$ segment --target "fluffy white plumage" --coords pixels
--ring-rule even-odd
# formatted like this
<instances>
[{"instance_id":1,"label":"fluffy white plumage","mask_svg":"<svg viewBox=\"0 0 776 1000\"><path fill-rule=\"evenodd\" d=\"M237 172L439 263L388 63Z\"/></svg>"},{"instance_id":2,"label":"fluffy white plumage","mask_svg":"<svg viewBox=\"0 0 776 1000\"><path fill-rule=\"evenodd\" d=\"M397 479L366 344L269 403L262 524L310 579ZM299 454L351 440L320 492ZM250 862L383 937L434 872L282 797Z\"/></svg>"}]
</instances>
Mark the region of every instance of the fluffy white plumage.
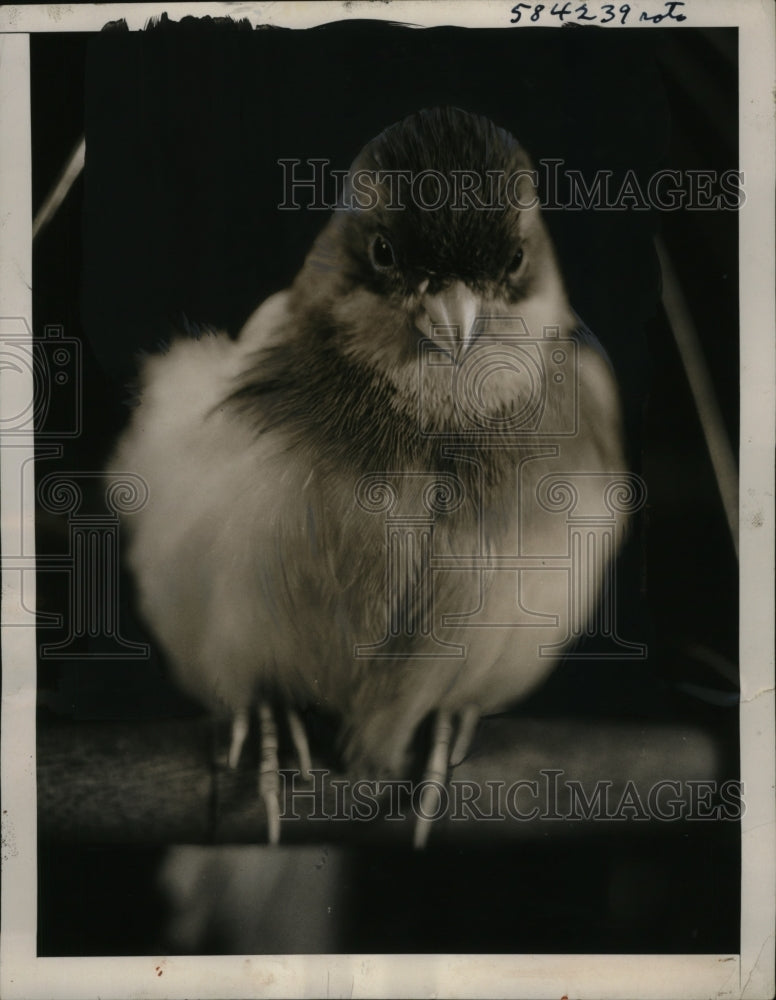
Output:
<instances>
[{"instance_id":1,"label":"fluffy white plumage","mask_svg":"<svg viewBox=\"0 0 776 1000\"><path fill-rule=\"evenodd\" d=\"M341 718L345 762L359 774L401 773L413 733L429 712L473 716L503 709L541 683L560 657L539 650L568 637L571 604L579 599L581 619L589 617L602 583L601 572L583 594L571 595L568 573L550 565L569 546L566 518L536 502L537 484L548 474L617 473L624 471L616 386L606 359L577 327L539 211L533 210L517 223L522 258L517 278L452 277L457 294L475 289L479 315L487 317L468 352L469 364L497 348L482 405L494 420L523 403L535 387L504 317L521 317L531 341L541 340L548 325L574 346L573 387L546 380L546 412L563 411L567 392L576 391L577 434L512 439L466 435L437 370L418 368L419 327L444 297L445 282L405 268L404 285L375 284L360 275L375 220L335 212L291 289L264 302L235 341L217 334L173 342L167 353L147 360L142 376L141 400L111 462L111 470L139 473L149 485L149 504L128 521L128 558L137 583L139 603L183 687L213 709L235 715L249 711L259 697L330 709ZM430 533L433 571L416 548L406 567L387 579L386 514L364 509L362 476L382 473L397 492L390 515L427 516L422 494L432 478L459 480L463 500L456 510L436 514ZM409 608L404 628L381 648L386 656L355 655L356 646L380 643L387 634L391 586ZM436 430L453 433L451 453L418 432L418 399L426 393ZM471 127L450 114L411 124L433 146L439 130ZM595 504L596 478L579 476L579 505ZM499 557L535 556L531 570L498 569ZM463 233L450 253L467 254L479 230ZM433 613L419 595L425 572L433 582ZM266 385L247 400L234 393L266 378ZM441 642L463 647L463 656L439 656ZM433 618L433 635L424 634L419 622L426 611ZM466 166L473 140L468 132L460 157ZM377 228L402 246L383 216ZM473 220L486 240L492 219ZM445 138L455 152L456 136Z\"/></svg>"}]
</instances>

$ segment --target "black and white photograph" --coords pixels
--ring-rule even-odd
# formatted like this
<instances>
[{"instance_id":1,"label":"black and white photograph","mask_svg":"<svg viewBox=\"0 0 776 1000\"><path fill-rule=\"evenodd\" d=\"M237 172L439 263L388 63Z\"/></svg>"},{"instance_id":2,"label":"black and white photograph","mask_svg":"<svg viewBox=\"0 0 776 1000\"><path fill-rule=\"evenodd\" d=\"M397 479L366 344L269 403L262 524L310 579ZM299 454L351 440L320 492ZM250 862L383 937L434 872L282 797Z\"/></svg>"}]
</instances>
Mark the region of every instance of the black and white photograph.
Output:
<instances>
[{"instance_id":1,"label":"black and white photograph","mask_svg":"<svg viewBox=\"0 0 776 1000\"><path fill-rule=\"evenodd\" d=\"M518 3L387 2L41 5L0 7L0 456L2 460L2 988L7 998L156 997L771 998L776 910L774 751L774 228L776 40L774 6L760 0Z\"/></svg>"}]
</instances>

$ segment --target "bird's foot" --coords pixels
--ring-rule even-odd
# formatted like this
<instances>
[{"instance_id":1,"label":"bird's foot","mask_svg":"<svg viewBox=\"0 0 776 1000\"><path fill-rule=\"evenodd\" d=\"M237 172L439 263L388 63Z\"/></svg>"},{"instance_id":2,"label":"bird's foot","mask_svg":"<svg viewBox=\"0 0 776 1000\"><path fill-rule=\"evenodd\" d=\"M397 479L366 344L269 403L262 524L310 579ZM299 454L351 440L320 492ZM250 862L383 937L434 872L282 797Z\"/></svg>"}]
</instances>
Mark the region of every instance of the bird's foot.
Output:
<instances>
[{"instance_id":1,"label":"bird's foot","mask_svg":"<svg viewBox=\"0 0 776 1000\"><path fill-rule=\"evenodd\" d=\"M307 735L302 719L294 709L287 709L287 720L299 767L301 777L303 781L308 781L311 777L310 773L312 764Z\"/></svg>"},{"instance_id":2,"label":"bird's foot","mask_svg":"<svg viewBox=\"0 0 776 1000\"><path fill-rule=\"evenodd\" d=\"M258 793L264 803L267 815L268 839L270 845L278 845L280 836L279 765L277 727L272 709L268 702L260 701L258 708L260 731L260 759L258 785Z\"/></svg>"},{"instance_id":3,"label":"bird's foot","mask_svg":"<svg viewBox=\"0 0 776 1000\"><path fill-rule=\"evenodd\" d=\"M279 844L281 807L280 798L279 759L278 754L279 747L278 730L274 712L270 703L263 700L256 706L260 731L260 760L258 782L258 794L264 804L267 816L268 840L271 845ZM305 728L300 716L294 709L287 709L286 716L302 779L310 780L311 757ZM229 768L236 769L249 731L250 720L247 712L241 711L233 715L230 745L227 759Z\"/></svg>"},{"instance_id":4,"label":"bird's foot","mask_svg":"<svg viewBox=\"0 0 776 1000\"><path fill-rule=\"evenodd\" d=\"M236 769L249 729L249 716L247 712L241 711L235 714L232 719L230 746L228 752L227 761L229 768Z\"/></svg>"},{"instance_id":5,"label":"bird's foot","mask_svg":"<svg viewBox=\"0 0 776 1000\"><path fill-rule=\"evenodd\" d=\"M463 707L458 719L458 728L453 746L450 753L450 766L455 767L463 761L469 752L480 717L480 708L477 704L471 703Z\"/></svg>"},{"instance_id":6,"label":"bird's foot","mask_svg":"<svg viewBox=\"0 0 776 1000\"><path fill-rule=\"evenodd\" d=\"M414 848L421 849L425 847L429 837L432 824L441 804L441 788L445 785L449 768L458 765L468 753L480 715L480 709L475 703L464 706L457 718L458 726L453 741L454 719L452 712L438 709L435 719L432 744L423 779L424 786L419 805L419 814L416 818L413 839Z\"/></svg>"}]
</instances>

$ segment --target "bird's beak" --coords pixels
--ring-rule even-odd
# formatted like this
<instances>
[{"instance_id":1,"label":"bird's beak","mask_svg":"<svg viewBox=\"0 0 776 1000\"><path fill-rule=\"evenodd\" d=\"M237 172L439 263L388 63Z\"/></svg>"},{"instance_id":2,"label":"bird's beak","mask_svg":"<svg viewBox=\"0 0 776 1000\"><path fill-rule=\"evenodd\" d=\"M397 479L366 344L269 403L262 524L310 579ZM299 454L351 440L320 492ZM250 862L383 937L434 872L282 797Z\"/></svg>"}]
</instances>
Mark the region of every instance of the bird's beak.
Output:
<instances>
[{"instance_id":1,"label":"bird's beak","mask_svg":"<svg viewBox=\"0 0 776 1000\"><path fill-rule=\"evenodd\" d=\"M480 309L480 299L461 281L456 281L441 292L431 295L425 293L426 281L420 286L420 311L417 323L420 332L426 337L436 343L458 363L464 356L475 336L475 325Z\"/></svg>"}]
</instances>

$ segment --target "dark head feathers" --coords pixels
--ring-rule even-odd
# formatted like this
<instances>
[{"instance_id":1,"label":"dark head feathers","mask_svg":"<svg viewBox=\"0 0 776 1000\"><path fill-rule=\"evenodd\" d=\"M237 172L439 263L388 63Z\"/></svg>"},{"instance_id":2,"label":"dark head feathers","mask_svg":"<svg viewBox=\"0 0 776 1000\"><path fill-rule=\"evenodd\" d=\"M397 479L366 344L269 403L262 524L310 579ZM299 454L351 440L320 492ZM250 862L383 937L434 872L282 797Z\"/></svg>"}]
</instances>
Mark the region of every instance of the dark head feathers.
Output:
<instances>
[{"instance_id":1,"label":"dark head feathers","mask_svg":"<svg viewBox=\"0 0 776 1000\"><path fill-rule=\"evenodd\" d=\"M514 253L518 238L520 213L509 202L526 198L530 160L513 135L485 118L455 107L424 109L385 129L365 146L351 166L343 207L353 219L345 229L379 230L390 237L401 269L413 280L460 278L473 284L496 279ZM380 201L375 205L356 193L357 176L375 177Z\"/></svg>"},{"instance_id":2,"label":"dark head feathers","mask_svg":"<svg viewBox=\"0 0 776 1000\"><path fill-rule=\"evenodd\" d=\"M422 109L388 127L366 144L350 168L394 170L408 168L416 171L435 170L448 175L453 170L472 169L483 172L488 169L509 171L520 165L527 166L527 158L518 141L507 131L497 126L487 118L453 107Z\"/></svg>"},{"instance_id":3,"label":"dark head feathers","mask_svg":"<svg viewBox=\"0 0 776 1000\"><path fill-rule=\"evenodd\" d=\"M425 286L430 295L457 278L491 299L508 294L505 275L521 244L520 210L486 187L489 177L499 180L530 171L531 163L513 135L484 118L453 107L422 110L386 129L364 147L349 172L352 184L357 172L403 172L406 182L398 190L398 204L391 208L384 180L377 182L378 197L369 208L349 204L348 196L319 236L291 290L286 334L274 349L261 351L236 385L229 401L261 432L279 425L322 455L332 451L355 468L395 468L412 461L426 467L443 467L442 443L418 434L418 402L412 390L419 376L415 314ZM412 179L431 172L449 185L449 193L434 210L416 202ZM474 180L473 196L491 200L491 207L457 206L455 186L462 172ZM384 235L395 252L395 267L376 268L369 252L376 236Z\"/></svg>"}]
</instances>

